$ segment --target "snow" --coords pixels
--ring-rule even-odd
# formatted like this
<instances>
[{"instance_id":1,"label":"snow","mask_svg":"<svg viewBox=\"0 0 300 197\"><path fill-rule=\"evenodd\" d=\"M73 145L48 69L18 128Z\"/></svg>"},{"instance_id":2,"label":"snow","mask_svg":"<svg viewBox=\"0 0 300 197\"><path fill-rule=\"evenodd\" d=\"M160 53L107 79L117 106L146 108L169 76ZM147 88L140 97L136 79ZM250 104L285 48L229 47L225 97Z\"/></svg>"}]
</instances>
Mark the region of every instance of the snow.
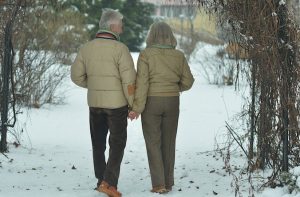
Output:
<instances>
[{"instance_id":1,"label":"snow","mask_svg":"<svg viewBox=\"0 0 300 197\"><path fill-rule=\"evenodd\" d=\"M300 176L300 166L296 167L290 170L290 174L291 173L296 176Z\"/></svg>"},{"instance_id":2,"label":"snow","mask_svg":"<svg viewBox=\"0 0 300 197\"><path fill-rule=\"evenodd\" d=\"M95 196L99 197L106 196L92 189L96 186L96 180L94 176L88 118L88 107L86 101L86 90L75 86L68 77L65 82L64 87L66 98L65 105L45 106L41 109L33 109L27 113L21 114L19 128L24 128L21 139L21 145L17 148L10 144L8 158L0 154L0 196L7 197L31 196L54 197L66 197L70 196L77 197ZM189 91L181 94L180 115L176 149L175 180L174 190L166 195L172 197L192 197L212 196L227 197L234 196L234 192L231 186L232 179L223 168L224 164L219 155L214 152L216 138L225 132L225 123L235 114L240 111L242 103L242 97L236 92L232 86L218 86L208 84L199 72L199 66L196 60L190 62L191 69L196 79L193 88ZM145 145L141 128L140 120L128 122L128 139L124 157L121 168L121 172L118 186L124 197L153 197L161 195L150 193L151 186ZM262 193L260 197L274 197L286 195L284 188L274 190L268 189ZM212 46L204 46L211 52L218 49ZM131 53L136 64L138 53ZM243 192L247 193L247 188L242 188ZM12 143L13 138L9 138Z\"/></svg>"},{"instance_id":3,"label":"snow","mask_svg":"<svg viewBox=\"0 0 300 197\"><path fill-rule=\"evenodd\" d=\"M284 0L280 0L279 5L286 5L286 1Z\"/></svg>"},{"instance_id":4,"label":"snow","mask_svg":"<svg viewBox=\"0 0 300 197\"><path fill-rule=\"evenodd\" d=\"M263 192L264 193L259 196L261 197L288 197L284 194L286 193L282 190L284 189L278 188L274 189L267 189Z\"/></svg>"}]
</instances>

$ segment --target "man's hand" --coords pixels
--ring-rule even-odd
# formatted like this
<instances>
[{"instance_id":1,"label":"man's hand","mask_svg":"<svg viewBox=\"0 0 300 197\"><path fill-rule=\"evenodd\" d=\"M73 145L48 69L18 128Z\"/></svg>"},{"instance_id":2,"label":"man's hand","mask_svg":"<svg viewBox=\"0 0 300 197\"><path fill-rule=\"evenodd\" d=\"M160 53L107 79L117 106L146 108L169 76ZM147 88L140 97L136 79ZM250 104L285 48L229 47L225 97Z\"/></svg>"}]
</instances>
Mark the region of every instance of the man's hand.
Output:
<instances>
[{"instance_id":1,"label":"man's hand","mask_svg":"<svg viewBox=\"0 0 300 197\"><path fill-rule=\"evenodd\" d=\"M128 114L128 117L131 121L135 119L138 119L140 114L136 112L132 111L131 110Z\"/></svg>"}]
</instances>

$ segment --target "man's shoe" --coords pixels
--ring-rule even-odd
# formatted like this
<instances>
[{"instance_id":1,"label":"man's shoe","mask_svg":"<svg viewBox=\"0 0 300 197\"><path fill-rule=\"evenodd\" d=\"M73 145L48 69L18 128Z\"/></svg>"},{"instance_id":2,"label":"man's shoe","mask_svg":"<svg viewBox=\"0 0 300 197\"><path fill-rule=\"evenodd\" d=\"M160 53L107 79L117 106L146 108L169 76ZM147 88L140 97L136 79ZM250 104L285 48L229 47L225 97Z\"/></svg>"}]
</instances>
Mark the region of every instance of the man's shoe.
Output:
<instances>
[{"instance_id":1,"label":"man's shoe","mask_svg":"<svg viewBox=\"0 0 300 197\"><path fill-rule=\"evenodd\" d=\"M123 195L119 192L118 192L116 187L112 186L109 185L106 181L102 181L97 190L100 192L107 194L110 197L120 197Z\"/></svg>"},{"instance_id":2,"label":"man's shoe","mask_svg":"<svg viewBox=\"0 0 300 197\"><path fill-rule=\"evenodd\" d=\"M106 192L110 197L121 197L122 195L118 190L117 192L117 188L113 186L111 186L107 189L109 190Z\"/></svg>"},{"instance_id":3,"label":"man's shoe","mask_svg":"<svg viewBox=\"0 0 300 197\"><path fill-rule=\"evenodd\" d=\"M102 180L98 180L97 185L96 189L97 188L98 188L102 182Z\"/></svg>"},{"instance_id":4,"label":"man's shoe","mask_svg":"<svg viewBox=\"0 0 300 197\"><path fill-rule=\"evenodd\" d=\"M102 192L104 191L102 190L106 190L109 186L109 185L106 181L102 181L100 184L98 181L97 186L97 191Z\"/></svg>"}]
</instances>

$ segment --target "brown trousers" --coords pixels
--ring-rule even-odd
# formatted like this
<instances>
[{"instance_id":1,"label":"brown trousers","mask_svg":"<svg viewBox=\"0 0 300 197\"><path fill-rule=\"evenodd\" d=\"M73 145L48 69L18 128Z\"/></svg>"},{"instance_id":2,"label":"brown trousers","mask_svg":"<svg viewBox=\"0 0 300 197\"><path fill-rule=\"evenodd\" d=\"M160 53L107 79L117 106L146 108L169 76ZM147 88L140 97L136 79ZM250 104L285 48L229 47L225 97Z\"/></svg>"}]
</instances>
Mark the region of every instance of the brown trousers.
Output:
<instances>
[{"instance_id":1,"label":"brown trousers","mask_svg":"<svg viewBox=\"0 0 300 197\"><path fill-rule=\"evenodd\" d=\"M142 114L142 125L144 137L146 144L149 165L150 171L151 176L152 186L155 187L163 186L170 187L174 185L174 176L175 154L175 147L177 130L179 113L179 96L174 96L172 97L148 97L147 100L144 112Z\"/></svg>"},{"instance_id":2,"label":"brown trousers","mask_svg":"<svg viewBox=\"0 0 300 197\"><path fill-rule=\"evenodd\" d=\"M120 108L114 109L107 109L90 107L90 130L92 143L94 167L95 175L99 182L104 180L113 186L117 186L120 172L120 167L123 157L127 139L127 122L128 108L129 107L125 106ZM109 157L106 163L105 155L106 145L108 130L110 131L109 140Z\"/></svg>"}]
</instances>

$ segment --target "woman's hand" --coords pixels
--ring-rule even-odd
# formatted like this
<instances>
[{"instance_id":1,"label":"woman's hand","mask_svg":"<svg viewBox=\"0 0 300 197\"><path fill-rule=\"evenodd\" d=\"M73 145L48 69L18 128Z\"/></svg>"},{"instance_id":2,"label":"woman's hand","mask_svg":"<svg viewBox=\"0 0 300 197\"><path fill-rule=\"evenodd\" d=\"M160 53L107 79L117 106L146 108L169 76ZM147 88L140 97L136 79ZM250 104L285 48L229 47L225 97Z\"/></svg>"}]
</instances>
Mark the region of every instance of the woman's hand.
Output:
<instances>
[{"instance_id":1,"label":"woman's hand","mask_svg":"<svg viewBox=\"0 0 300 197\"><path fill-rule=\"evenodd\" d=\"M134 119L138 119L140 114L136 112L132 111L131 110L128 114L128 118L132 121Z\"/></svg>"}]
</instances>

